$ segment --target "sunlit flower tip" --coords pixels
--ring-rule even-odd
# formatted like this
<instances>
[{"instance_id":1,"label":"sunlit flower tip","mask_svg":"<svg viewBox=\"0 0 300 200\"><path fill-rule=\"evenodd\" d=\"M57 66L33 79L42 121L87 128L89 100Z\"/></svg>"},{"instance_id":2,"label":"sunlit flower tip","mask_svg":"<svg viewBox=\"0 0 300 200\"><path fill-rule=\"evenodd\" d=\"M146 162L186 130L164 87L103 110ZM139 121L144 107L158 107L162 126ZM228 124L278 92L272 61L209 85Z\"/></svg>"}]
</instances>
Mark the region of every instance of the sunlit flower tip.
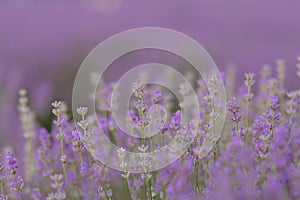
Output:
<instances>
[{"instance_id":1,"label":"sunlit flower tip","mask_svg":"<svg viewBox=\"0 0 300 200\"><path fill-rule=\"evenodd\" d=\"M145 153L148 149L148 145L146 145L142 144L142 145L138 147L138 150L141 152Z\"/></svg>"},{"instance_id":2,"label":"sunlit flower tip","mask_svg":"<svg viewBox=\"0 0 300 200\"><path fill-rule=\"evenodd\" d=\"M66 163L67 156L66 155L62 155L60 158L60 160L63 164Z\"/></svg>"},{"instance_id":3,"label":"sunlit flower tip","mask_svg":"<svg viewBox=\"0 0 300 200\"><path fill-rule=\"evenodd\" d=\"M53 108L57 108L56 109L61 107L62 103L61 101L56 101L51 104Z\"/></svg>"},{"instance_id":4,"label":"sunlit flower tip","mask_svg":"<svg viewBox=\"0 0 300 200\"><path fill-rule=\"evenodd\" d=\"M61 108L54 108L53 110L52 108L52 113L56 116L61 116L63 113Z\"/></svg>"},{"instance_id":5,"label":"sunlit flower tip","mask_svg":"<svg viewBox=\"0 0 300 200\"><path fill-rule=\"evenodd\" d=\"M27 90L25 89L21 89L19 90L19 94L22 98L23 97L27 95Z\"/></svg>"},{"instance_id":6,"label":"sunlit flower tip","mask_svg":"<svg viewBox=\"0 0 300 200\"><path fill-rule=\"evenodd\" d=\"M81 121L76 124L81 128L81 129L86 130L92 125L90 120L81 120Z\"/></svg>"},{"instance_id":7,"label":"sunlit flower tip","mask_svg":"<svg viewBox=\"0 0 300 200\"><path fill-rule=\"evenodd\" d=\"M77 112L80 116L84 117L86 114L88 110L88 108L86 107L79 107L78 109L77 107Z\"/></svg>"},{"instance_id":8,"label":"sunlit flower tip","mask_svg":"<svg viewBox=\"0 0 300 200\"><path fill-rule=\"evenodd\" d=\"M117 149L117 154L119 158L120 159L124 159L126 152L125 148L121 147Z\"/></svg>"},{"instance_id":9,"label":"sunlit flower tip","mask_svg":"<svg viewBox=\"0 0 300 200\"><path fill-rule=\"evenodd\" d=\"M254 78L255 74L253 73L246 73L245 76L246 80L244 82L247 87L252 87L253 86L255 82Z\"/></svg>"}]
</instances>

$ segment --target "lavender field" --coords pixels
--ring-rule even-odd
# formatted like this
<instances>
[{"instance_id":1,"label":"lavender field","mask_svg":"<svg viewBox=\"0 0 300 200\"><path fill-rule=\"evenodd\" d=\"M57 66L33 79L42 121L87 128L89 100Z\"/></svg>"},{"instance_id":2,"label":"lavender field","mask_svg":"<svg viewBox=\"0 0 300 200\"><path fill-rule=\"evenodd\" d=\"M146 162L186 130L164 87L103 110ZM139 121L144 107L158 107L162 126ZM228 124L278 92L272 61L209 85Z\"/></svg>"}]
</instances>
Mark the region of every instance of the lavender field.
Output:
<instances>
[{"instance_id":1,"label":"lavender field","mask_svg":"<svg viewBox=\"0 0 300 200\"><path fill-rule=\"evenodd\" d=\"M250 2L236 1L189 1L146 1L98 0L89 1L61 1L0 2L0 200L12 199L55 200L67 199L140 200L218 200L250 199L295 200L300 199L300 15L298 1L254 1ZM200 74L189 60L169 52L146 48L126 53L110 64L101 77L97 71L88 73L84 83L94 88L92 92L84 86L77 94L76 89L81 70L100 43L121 32L146 27L161 27L165 30L174 30L190 37L205 49L203 55L197 55L187 44L181 45L180 40L173 40L174 46L186 50L191 59L205 60L218 70ZM123 76L136 66L145 67L145 63L159 63L170 66L179 72L183 81L172 73L161 70L152 75L145 69L134 80L118 85ZM140 37L103 50L108 55L113 52L137 44ZM165 44L170 38L150 34L148 40L159 38L159 43ZM87 104L82 99L94 102L94 108ZM123 101L128 107L123 110ZM99 65L92 69L104 67Z\"/></svg>"}]
</instances>

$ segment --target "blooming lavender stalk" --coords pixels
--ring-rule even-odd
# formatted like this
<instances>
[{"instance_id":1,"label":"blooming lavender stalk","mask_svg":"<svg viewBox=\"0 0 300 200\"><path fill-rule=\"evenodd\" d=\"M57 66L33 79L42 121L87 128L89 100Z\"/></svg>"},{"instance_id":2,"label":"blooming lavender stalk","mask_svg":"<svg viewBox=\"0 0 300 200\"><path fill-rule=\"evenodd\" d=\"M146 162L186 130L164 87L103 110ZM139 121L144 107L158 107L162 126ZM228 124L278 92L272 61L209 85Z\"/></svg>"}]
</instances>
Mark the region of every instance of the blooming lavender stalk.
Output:
<instances>
[{"instance_id":1,"label":"blooming lavender stalk","mask_svg":"<svg viewBox=\"0 0 300 200\"><path fill-rule=\"evenodd\" d=\"M137 123L137 127L140 132L144 138L143 140L143 144L146 145L146 141L145 139L146 135L145 134L145 130L146 126L148 126L150 122L146 115L147 110L147 106L145 102L145 98L146 94L145 87L146 87L139 79L133 84L134 88L133 91L137 99L135 103L135 106L138 111L139 115L139 118Z\"/></svg>"},{"instance_id":2,"label":"blooming lavender stalk","mask_svg":"<svg viewBox=\"0 0 300 200\"><path fill-rule=\"evenodd\" d=\"M26 159L25 166L26 167L25 174L25 178L26 182L28 182L33 179L36 174L37 169L36 168L36 163L34 158L33 147L33 141L35 134L36 136L35 129L35 113L29 108L28 103L27 91L25 89L21 89L19 92L20 97L19 100L19 104L18 109L19 111L23 129L25 141L25 161Z\"/></svg>"},{"instance_id":3,"label":"blooming lavender stalk","mask_svg":"<svg viewBox=\"0 0 300 200\"><path fill-rule=\"evenodd\" d=\"M72 140L72 145L73 151L74 151L79 154L81 164L82 163L83 163L82 153L84 146L82 140L79 135L80 134L79 132L75 130L75 131L72 132L73 139Z\"/></svg>"},{"instance_id":4,"label":"blooming lavender stalk","mask_svg":"<svg viewBox=\"0 0 300 200\"><path fill-rule=\"evenodd\" d=\"M255 82L254 77L255 74L253 73L246 73L245 76L246 80L244 82L247 88L247 92L244 96L245 99L247 103L246 108L246 117L247 122L246 124L248 129L249 127L249 109L251 101L253 98L253 93L251 92L251 88L252 88Z\"/></svg>"},{"instance_id":5,"label":"blooming lavender stalk","mask_svg":"<svg viewBox=\"0 0 300 200\"><path fill-rule=\"evenodd\" d=\"M274 96L270 97L270 104L266 113L265 114L266 118L268 121L270 125L270 129L272 133L272 137L274 137L274 129L276 125L278 125L280 118L281 114L280 112L279 97L277 96Z\"/></svg>"},{"instance_id":6,"label":"blooming lavender stalk","mask_svg":"<svg viewBox=\"0 0 300 200\"><path fill-rule=\"evenodd\" d=\"M89 141L91 137L91 132L90 134L89 128L91 127L92 123L90 119L86 119L86 115L88 111L88 108L86 107L79 107L77 110L77 112L81 117L82 118L80 122L78 122L79 127L82 129L83 133L83 139L86 143L90 143L87 141ZM92 158L91 160L89 153L88 156L89 164L91 165L93 164ZM78 133L77 141L79 139L80 141L79 135Z\"/></svg>"},{"instance_id":7,"label":"blooming lavender stalk","mask_svg":"<svg viewBox=\"0 0 300 200\"><path fill-rule=\"evenodd\" d=\"M19 195L22 200L24 199L22 192L23 191L24 183L22 177L18 176L18 177L16 176L18 167L17 162L17 160L13 152L8 151L5 157L6 159L7 165L7 169L8 171L13 177L10 185L13 190Z\"/></svg>"},{"instance_id":8,"label":"blooming lavender stalk","mask_svg":"<svg viewBox=\"0 0 300 200\"><path fill-rule=\"evenodd\" d=\"M241 120L241 115L239 114L240 108L235 97L232 98L231 97L228 103L229 107L228 109L232 114L231 120L235 123L236 127L235 125L234 131L236 134L240 134L239 125L239 124Z\"/></svg>"},{"instance_id":9,"label":"blooming lavender stalk","mask_svg":"<svg viewBox=\"0 0 300 200\"><path fill-rule=\"evenodd\" d=\"M3 175L4 166L0 163L0 182L1 192L4 196L5 195L7 194L5 186L5 181L6 183L5 178Z\"/></svg>"},{"instance_id":10,"label":"blooming lavender stalk","mask_svg":"<svg viewBox=\"0 0 300 200\"><path fill-rule=\"evenodd\" d=\"M67 178L66 166L66 162L67 156L65 153L64 141L65 135L63 131L62 130L62 124L64 120L63 116L64 112L62 102L60 102L54 101L56 102L52 103L53 108L52 112L57 118L55 122L54 122L58 129L58 133L56 137L60 142L61 152L61 156L60 160L62 164L63 168L64 177L66 185L67 191L67 198L72 199L72 197L70 193L68 177ZM60 193L59 193L58 197L61 197ZM52 199L52 194L51 197ZM54 197L54 194L53 195Z\"/></svg>"},{"instance_id":11,"label":"blooming lavender stalk","mask_svg":"<svg viewBox=\"0 0 300 200\"><path fill-rule=\"evenodd\" d=\"M126 189L128 193L128 199L131 200L132 200L132 194L130 186L129 181L130 172L128 172L127 162L124 160L126 152L125 152L126 150L122 147L118 149L117 152L118 157L121 161L120 166L123 171L121 174L121 176L124 180L124 182Z\"/></svg>"}]
</instances>

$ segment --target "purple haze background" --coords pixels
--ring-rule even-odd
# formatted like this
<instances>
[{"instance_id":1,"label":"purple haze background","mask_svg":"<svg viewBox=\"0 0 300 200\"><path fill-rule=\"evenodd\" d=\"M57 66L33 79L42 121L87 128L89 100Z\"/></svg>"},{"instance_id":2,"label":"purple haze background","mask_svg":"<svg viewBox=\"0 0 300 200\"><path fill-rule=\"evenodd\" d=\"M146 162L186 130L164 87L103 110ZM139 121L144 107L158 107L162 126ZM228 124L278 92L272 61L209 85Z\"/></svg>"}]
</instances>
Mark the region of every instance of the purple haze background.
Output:
<instances>
[{"instance_id":1,"label":"purple haze background","mask_svg":"<svg viewBox=\"0 0 300 200\"><path fill-rule=\"evenodd\" d=\"M211 2L205 1L172 1L136 1L124 2L118 1L96 6L82 1L74 3L57 1L51 2L32 1L28 3L2 1L0 5L0 135L0 145L16 147L23 140L18 127L17 108L17 92L19 88L28 88L31 104L40 117L50 115L50 102L55 99L64 99L70 102L73 82L76 72L82 61L91 49L106 38L121 31L136 27L153 26L171 28L182 32L196 39L208 52L222 71L230 63L236 63L239 82L244 78L243 73L250 71L255 72L259 71L264 63L274 66L275 61L280 58L286 60L288 77L286 84L291 89L295 88L299 81L296 77L295 72L296 57L300 54L300 14L299 10L300 2L292 0L288 2L278 1L215 1ZM120 72L133 66L135 62L129 58L134 58L142 62L152 61L157 58L155 53L150 56L139 54L135 57L130 57L122 62L116 62L114 69L108 73L112 76L117 76Z\"/></svg>"}]
</instances>

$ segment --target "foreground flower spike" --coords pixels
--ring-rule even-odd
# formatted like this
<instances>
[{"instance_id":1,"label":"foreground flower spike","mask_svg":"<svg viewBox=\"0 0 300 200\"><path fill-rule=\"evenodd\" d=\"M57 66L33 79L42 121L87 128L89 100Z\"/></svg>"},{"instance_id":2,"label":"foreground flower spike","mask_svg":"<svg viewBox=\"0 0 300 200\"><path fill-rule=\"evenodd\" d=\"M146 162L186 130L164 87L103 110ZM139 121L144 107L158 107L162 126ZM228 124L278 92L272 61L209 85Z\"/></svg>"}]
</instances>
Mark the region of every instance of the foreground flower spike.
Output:
<instances>
[{"instance_id":1,"label":"foreground flower spike","mask_svg":"<svg viewBox=\"0 0 300 200\"><path fill-rule=\"evenodd\" d=\"M236 126L234 129L234 131L236 134L240 134L239 125L240 121L241 123L241 118L242 118L239 112L240 110L240 108L235 97L232 98L231 97L228 103L229 107L228 109L232 114L231 120L234 122L235 122Z\"/></svg>"},{"instance_id":2,"label":"foreground flower spike","mask_svg":"<svg viewBox=\"0 0 300 200\"><path fill-rule=\"evenodd\" d=\"M272 133L274 132L274 128L277 124L278 125L281 115L280 111L279 98L278 96L272 96L271 98L270 96L270 101L268 109L265 115L267 119L270 124L270 129Z\"/></svg>"},{"instance_id":3,"label":"foreground flower spike","mask_svg":"<svg viewBox=\"0 0 300 200\"><path fill-rule=\"evenodd\" d=\"M36 136L36 132L35 130L36 126L35 121L35 114L30 108L28 105L29 100L27 96L27 92L24 88L19 91L19 97L20 95L18 108L20 115L20 117L24 134L25 142L25 155L26 165L25 178L26 182L28 182L32 180L36 175L36 170L37 172L36 166L36 162L35 162L33 149L34 137Z\"/></svg>"},{"instance_id":4,"label":"foreground flower spike","mask_svg":"<svg viewBox=\"0 0 300 200\"><path fill-rule=\"evenodd\" d=\"M72 199L71 192L70 194L69 182L68 180L66 166L67 156L65 153L65 146L64 142L65 138L65 133L63 132L62 125L64 121L64 116L63 116L65 113L66 112L65 107L62 102L58 101L56 101L51 105L53 106L52 113L56 116L56 120L54 122L58 129L58 132L56 137L60 142L60 147L61 155L60 160L62 164L63 168L63 172L67 190L67 195L68 199ZM60 192L52 194L51 193L50 198L48 195L47 199L55 198L60 199L65 199L65 193L63 192Z\"/></svg>"},{"instance_id":5,"label":"foreground flower spike","mask_svg":"<svg viewBox=\"0 0 300 200\"><path fill-rule=\"evenodd\" d=\"M246 73L245 76L246 80L244 82L247 87L247 92L244 96L244 98L245 98L247 102L250 102L251 101L253 97L253 93L251 93L251 89L253 86L255 82L254 78L255 74L253 73Z\"/></svg>"},{"instance_id":6,"label":"foreground flower spike","mask_svg":"<svg viewBox=\"0 0 300 200\"><path fill-rule=\"evenodd\" d=\"M84 146L82 141L79 135L80 134L79 132L75 130L75 131L72 132L73 139L72 140L72 146L73 150L79 154L80 154L82 160L81 152L82 153Z\"/></svg>"},{"instance_id":7,"label":"foreground flower spike","mask_svg":"<svg viewBox=\"0 0 300 200\"><path fill-rule=\"evenodd\" d=\"M17 194L18 198L23 200L24 198L22 193L24 185L24 182L21 176L16 176L18 167L17 162L17 160L14 154L10 151L8 151L5 157L7 166L7 171L12 175L11 177L7 177L7 180L10 180L10 186L13 191ZM2 192L4 196L6 193L6 191L4 187L3 186L5 185L2 185ZM1 170L3 171L3 167Z\"/></svg>"},{"instance_id":8,"label":"foreground flower spike","mask_svg":"<svg viewBox=\"0 0 300 200\"><path fill-rule=\"evenodd\" d=\"M6 156L5 159L6 157L7 167L8 171L13 175L17 174L16 173L17 167L18 169L17 160L14 154L15 153L13 153L9 151Z\"/></svg>"}]
</instances>

